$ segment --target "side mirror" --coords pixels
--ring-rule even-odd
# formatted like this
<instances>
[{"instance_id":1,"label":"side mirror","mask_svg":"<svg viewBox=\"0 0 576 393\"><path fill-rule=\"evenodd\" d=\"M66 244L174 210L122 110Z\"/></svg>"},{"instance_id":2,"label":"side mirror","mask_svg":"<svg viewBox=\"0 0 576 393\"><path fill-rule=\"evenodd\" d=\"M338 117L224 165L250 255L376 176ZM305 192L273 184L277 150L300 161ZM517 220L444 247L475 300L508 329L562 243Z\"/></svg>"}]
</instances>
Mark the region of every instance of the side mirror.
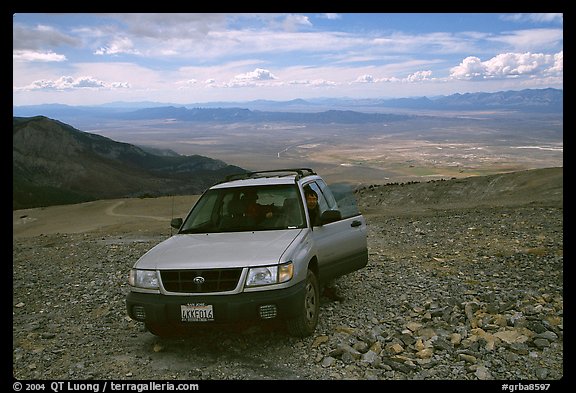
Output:
<instances>
[{"instance_id":1,"label":"side mirror","mask_svg":"<svg viewBox=\"0 0 576 393\"><path fill-rule=\"evenodd\" d=\"M182 218L173 218L170 223L171 227L177 229L178 229L182 226L183 220Z\"/></svg>"},{"instance_id":2,"label":"side mirror","mask_svg":"<svg viewBox=\"0 0 576 393\"><path fill-rule=\"evenodd\" d=\"M341 220L342 218L341 212L338 210L327 210L327 211L322 212L320 221L322 225Z\"/></svg>"}]
</instances>

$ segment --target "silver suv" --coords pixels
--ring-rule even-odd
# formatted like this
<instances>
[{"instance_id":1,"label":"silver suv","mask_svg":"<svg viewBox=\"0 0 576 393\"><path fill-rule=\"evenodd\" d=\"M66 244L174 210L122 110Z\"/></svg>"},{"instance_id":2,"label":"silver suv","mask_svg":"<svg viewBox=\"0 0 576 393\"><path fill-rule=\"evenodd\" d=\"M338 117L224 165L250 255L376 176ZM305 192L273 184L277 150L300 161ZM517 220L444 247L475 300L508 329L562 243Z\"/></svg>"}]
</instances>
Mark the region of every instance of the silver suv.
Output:
<instances>
[{"instance_id":1,"label":"silver suv","mask_svg":"<svg viewBox=\"0 0 576 393\"><path fill-rule=\"evenodd\" d=\"M173 219L171 225L178 230L176 234L152 248L137 261L131 270L129 279L130 291L126 300L128 315L134 320L143 322L151 333L162 336L192 326L212 326L254 320L267 320L278 319L286 322L288 330L292 335L303 337L313 334L318 322L321 287L331 280L364 267L368 262L366 223L349 196L337 199L321 177L308 168L297 168L244 173L230 176L224 182L214 185L202 195L184 220L180 218ZM317 210L307 204L307 197L312 204L317 203Z\"/></svg>"}]
</instances>

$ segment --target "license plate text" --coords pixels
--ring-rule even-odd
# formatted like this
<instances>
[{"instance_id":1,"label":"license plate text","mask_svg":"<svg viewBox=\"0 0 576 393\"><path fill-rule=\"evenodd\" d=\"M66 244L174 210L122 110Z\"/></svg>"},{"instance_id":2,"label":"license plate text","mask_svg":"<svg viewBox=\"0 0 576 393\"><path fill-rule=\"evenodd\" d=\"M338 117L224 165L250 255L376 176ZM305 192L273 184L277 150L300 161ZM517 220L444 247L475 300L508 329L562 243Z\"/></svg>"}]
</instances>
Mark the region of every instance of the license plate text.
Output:
<instances>
[{"instance_id":1,"label":"license plate text","mask_svg":"<svg viewBox=\"0 0 576 393\"><path fill-rule=\"evenodd\" d=\"M205 322L214 320L213 309L212 305L208 305L201 303L197 304L191 304L181 305L181 320L184 322Z\"/></svg>"}]
</instances>

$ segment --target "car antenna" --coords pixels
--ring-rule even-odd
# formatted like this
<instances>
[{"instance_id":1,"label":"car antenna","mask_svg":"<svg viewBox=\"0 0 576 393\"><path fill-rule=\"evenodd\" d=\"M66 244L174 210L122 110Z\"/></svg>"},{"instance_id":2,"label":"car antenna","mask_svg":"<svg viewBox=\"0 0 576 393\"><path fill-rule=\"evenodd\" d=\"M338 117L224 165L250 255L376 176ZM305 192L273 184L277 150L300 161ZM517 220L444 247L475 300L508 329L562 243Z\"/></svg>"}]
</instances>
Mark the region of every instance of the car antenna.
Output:
<instances>
[{"instance_id":1,"label":"car antenna","mask_svg":"<svg viewBox=\"0 0 576 393\"><path fill-rule=\"evenodd\" d=\"M173 220L174 216L174 195L172 195L171 208L171 221ZM173 228L171 224L170 227L170 236L173 236Z\"/></svg>"}]
</instances>

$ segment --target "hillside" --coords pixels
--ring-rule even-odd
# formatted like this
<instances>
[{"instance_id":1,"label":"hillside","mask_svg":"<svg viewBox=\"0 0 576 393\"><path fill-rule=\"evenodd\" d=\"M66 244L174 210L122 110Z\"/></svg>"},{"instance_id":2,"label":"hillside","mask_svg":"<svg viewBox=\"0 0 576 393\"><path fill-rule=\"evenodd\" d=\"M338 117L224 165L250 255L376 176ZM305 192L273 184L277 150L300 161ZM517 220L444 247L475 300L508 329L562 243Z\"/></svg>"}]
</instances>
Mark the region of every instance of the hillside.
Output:
<instances>
[{"instance_id":1,"label":"hillside","mask_svg":"<svg viewBox=\"0 0 576 393\"><path fill-rule=\"evenodd\" d=\"M80 131L64 123L41 116L27 118L13 117L13 209L75 203L101 199L126 197L192 194L198 193L231 173L242 172L241 168L229 165L221 161L198 155L188 156L163 154L159 155L130 144L117 142L105 137Z\"/></svg>"},{"instance_id":2,"label":"hillside","mask_svg":"<svg viewBox=\"0 0 576 393\"><path fill-rule=\"evenodd\" d=\"M513 206L543 203L563 206L563 167L554 167L483 176L476 176L458 179L400 184L374 185L359 190L359 200L361 210L367 213L383 214L387 210L409 212L413 209L426 210L432 210L476 207Z\"/></svg>"},{"instance_id":3,"label":"hillside","mask_svg":"<svg viewBox=\"0 0 576 393\"><path fill-rule=\"evenodd\" d=\"M440 209L448 210L484 207L533 205L537 204L563 206L563 168L547 168L496 175L472 177L442 181L401 184L375 185L361 189L355 195L360 210L370 222L373 218L396 214L408 215L425 213L432 214ZM55 233L75 233L90 232L135 234L160 233L168 236L170 232L169 222L172 217L184 217L198 197L190 194L173 197L147 198L127 198L95 201L77 204L18 210L13 211L13 237Z\"/></svg>"}]
</instances>

